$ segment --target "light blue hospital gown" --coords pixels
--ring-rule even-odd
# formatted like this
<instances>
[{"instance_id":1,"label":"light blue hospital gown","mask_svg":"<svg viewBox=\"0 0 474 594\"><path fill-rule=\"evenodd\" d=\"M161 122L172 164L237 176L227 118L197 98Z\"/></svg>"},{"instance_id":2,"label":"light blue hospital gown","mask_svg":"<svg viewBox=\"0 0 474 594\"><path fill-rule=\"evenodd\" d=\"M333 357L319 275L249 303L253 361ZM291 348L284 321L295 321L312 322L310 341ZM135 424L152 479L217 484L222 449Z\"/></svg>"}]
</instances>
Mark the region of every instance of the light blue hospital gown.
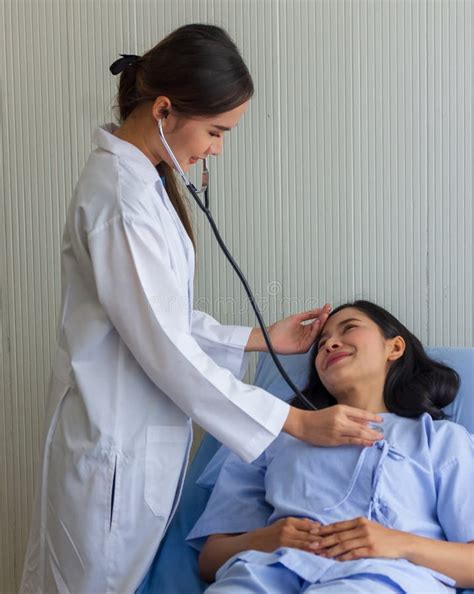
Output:
<instances>
[{"instance_id":1,"label":"light blue hospital gown","mask_svg":"<svg viewBox=\"0 0 474 594\"><path fill-rule=\"evenodd\" d=\"M364 516L385 526L435 539L462 542L474 541L474 440L463 427L448 421L433 421L427 413L413 420L390 413L384 413L384 439L372 447L343 446L335 448L314 447L282 433L254 463L246 464L230 453L220 472L206 509L188 536L192 545L200 549L208 535L219 533L241 533L260 528L288 516L307 518L326 524ZM344 562L323 558L311 553L291 548L281 548L271 553L248 551L237 554L219 569L215 583L205 591L209 594L241 594L245 593L290 594L299 592L366 593L400 592L421 593L454 592L454 581L448 577L403 559L370 558Z\"/></svg>"}]
</instances>

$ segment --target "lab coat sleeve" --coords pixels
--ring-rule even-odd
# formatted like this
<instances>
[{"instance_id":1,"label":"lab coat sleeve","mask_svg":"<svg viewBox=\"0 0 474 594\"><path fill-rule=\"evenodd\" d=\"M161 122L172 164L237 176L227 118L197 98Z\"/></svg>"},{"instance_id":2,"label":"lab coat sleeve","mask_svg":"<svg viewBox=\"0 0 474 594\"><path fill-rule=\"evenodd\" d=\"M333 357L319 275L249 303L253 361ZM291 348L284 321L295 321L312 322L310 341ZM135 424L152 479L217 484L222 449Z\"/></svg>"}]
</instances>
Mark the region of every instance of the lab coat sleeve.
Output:
<instances>
[{"instance_id":1,"label":"lab coat sleeve","mask_svg":"<svg viewBox=\"0 0 474 594\"><path fill-rule=\"evenodd\" d=\"M265 500L265 480L266 462L264 453L251 464L246 464L231 452L222 467L206 507L204 511L187 537L188 542L199 551L203 546L207 537L213 534L231 534L248 532L266 526L273 511L272 506Z\"/></svg>"},{"instance_id":2,"label":"lab coat sleeve","mask_svg":"<svg viewBox=\"0 0 474 594\"><path fill-rule=\"evenodd\" d=\"M240 379L244 376L248 366L249 355L243 351L248 342L249 336L253 328L239 326L223 325L206 313L194 309L192 316L192 326L191 330L192 334L204 352L215 361L214 362L232 372L234 376Z\"/></svg>"},{"instance_id":3,"label":"lab coat sleeve","mask_svg":"<svg viewBox=\"0 0 474 594\"><path fill-rule=\"evenodd\" d=\"M441 466L435 470L437 497L438 518L448 540L456 542L467 542L474 541L474 525L473 521L474 513L474 440L462 426L455 426L450 435L446 435L450 442L446 444L444 460Z\"/></svg>"},{"instance_id":4,"label":"lab coat sleeve","mask_svg":"<svg viewBox=\"0 0 474 594\"><path fill-rule=\"evenodd\" d=\"M88 246L99 299L113 325L146 374L179 407L207 431L248 462L258 457L280 432L289 412L289 405L281 401L259 388L242 383L228 370L218 365L204 352L190 332L190 314L187 293L178 281L163 230L156 219L120 215L114 217L105 225L88 233Z\"/></svg>"}]
</instances>

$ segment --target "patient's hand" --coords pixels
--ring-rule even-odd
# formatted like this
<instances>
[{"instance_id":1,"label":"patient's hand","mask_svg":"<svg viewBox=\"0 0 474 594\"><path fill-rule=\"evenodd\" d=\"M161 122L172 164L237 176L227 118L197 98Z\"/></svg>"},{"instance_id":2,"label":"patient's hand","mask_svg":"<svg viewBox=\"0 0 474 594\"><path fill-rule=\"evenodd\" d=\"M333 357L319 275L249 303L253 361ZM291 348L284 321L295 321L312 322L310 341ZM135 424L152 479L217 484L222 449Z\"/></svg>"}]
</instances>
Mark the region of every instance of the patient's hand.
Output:
<instances>
[{"instance_id":1,"label":"patient's hand","mask_svg":"<svg viewBox=\"0 0 474 594\"><path fill-rule=\"evenodd\" d=\"M267 527L240 534L216 534L209 536L199 556L199 565L201 577L206 581L214 581L217 570L229 559L236 554L248 550L256 550L264 552L272 552L281 547L292 547L312 552L309 545L319 537L312 534L311 530L321 525L311 520L302 518L287 517L277 521Z\"/></svg>"},{"instance_id":2,"label":"patient's hand","mask_svg":"<svg viewBox=\"0 0 474 594\"><path fill-rule=\"evenodd\" d=\"M450 542L419 536L415 534L387 528L364 517L360 517L348 521L344 521L313 529L312 533L319 536L319 541L310 545L310 549L319 555L328 558L333 558L340 561L346 561L370 557L403 558L417 565L427 567L454 579L458 588L474 588L474 541L466 543Z\"/></svg>"},{"instance_id":3,"label":"patient's hand","mask_svg":"<svg viewBox=\"0 0 474 594\"><path fill-rule=\"evenodd\" d=\"M347 521L340 522L317 528L312 531L314 535L319 537L317 542L310 544L310 548L318 555L343 561L372 557L400 558L405 557L408 543L411 538L409 533L387 528L364 517L360 517Z\"/></svg>"},{"instance_id":4,"label":"patient's hand","mask_svg":"<svg viewBox=\"0 0 474 594\"><path fill-rule=\"evenodd\" d=\"M311 551L310 545L320 539L319 536L312 533L312 530L320 526L320 523L306 518L287 517L279 520L268 526L248 533L250 541L251 549L267 552L271 552L281 547L291 547Z\"/></svg>"}]
</instances>

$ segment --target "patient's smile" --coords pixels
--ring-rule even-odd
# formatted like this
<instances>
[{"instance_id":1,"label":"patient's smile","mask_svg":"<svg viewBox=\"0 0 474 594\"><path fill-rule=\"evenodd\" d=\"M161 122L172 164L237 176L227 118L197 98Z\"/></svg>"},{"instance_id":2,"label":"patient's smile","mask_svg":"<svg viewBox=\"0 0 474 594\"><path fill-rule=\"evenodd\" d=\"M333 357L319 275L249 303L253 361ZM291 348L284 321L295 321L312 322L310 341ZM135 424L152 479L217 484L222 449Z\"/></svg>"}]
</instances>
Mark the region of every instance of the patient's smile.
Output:
<instances>
[{"instance_id":1,"label":"patient's smile","mask_svg":"<svg viewBox=\"0 0 474 594\"><path fill-rule=\"evenodd\" d=\"M339 354L328 357L326 365L326 369L335 364L352 355L349 354L351 353L339 353Z\"/></svg>"}]
</instances>

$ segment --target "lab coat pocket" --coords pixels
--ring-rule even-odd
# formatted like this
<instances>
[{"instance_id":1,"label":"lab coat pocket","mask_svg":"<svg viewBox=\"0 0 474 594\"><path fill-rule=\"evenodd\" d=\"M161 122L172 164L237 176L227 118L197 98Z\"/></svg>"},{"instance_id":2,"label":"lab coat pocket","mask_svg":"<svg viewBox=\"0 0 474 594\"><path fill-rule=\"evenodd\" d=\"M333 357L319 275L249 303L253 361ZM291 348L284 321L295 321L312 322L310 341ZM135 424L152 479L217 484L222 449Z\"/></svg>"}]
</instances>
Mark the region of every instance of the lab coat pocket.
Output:
<instances>
[{"instance_id":1,"label":"lab coat pocket","mask_svg":"<svg viewBox=\"0 0 474 594\"><path fill-rule=\"evenodd\" d=\"M184 426L150 426L147 430L144 498L154 515L167 518L172 508L182 469L185 462L190 436L190 430L188 425Z\"/></svg>"}]
</instances>

